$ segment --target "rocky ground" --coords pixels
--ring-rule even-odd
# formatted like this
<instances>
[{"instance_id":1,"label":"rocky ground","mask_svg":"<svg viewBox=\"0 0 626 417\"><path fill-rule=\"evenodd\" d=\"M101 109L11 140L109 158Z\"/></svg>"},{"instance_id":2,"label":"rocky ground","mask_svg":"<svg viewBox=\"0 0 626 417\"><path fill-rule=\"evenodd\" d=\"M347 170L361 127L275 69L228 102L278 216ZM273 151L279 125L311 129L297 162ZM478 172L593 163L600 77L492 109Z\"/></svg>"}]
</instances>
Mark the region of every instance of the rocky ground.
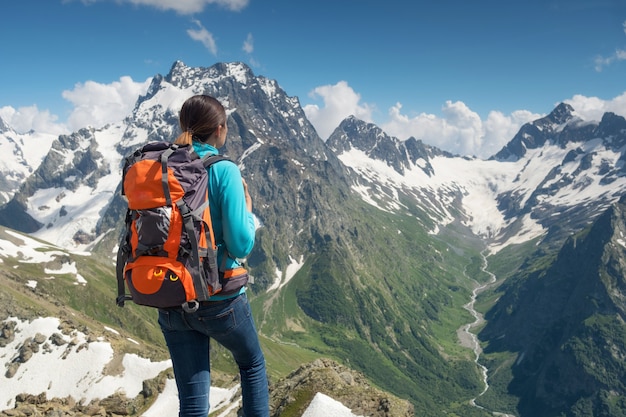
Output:
<instances>
[{"instance_id":1,"label":"rocky ground","mask_svg":"<svg viewBox=\"0 0 626 417\"><path fill-rule=\"evenodd\" d=\"M328 359L319 359L311 363L304 365L276 383L270 389L271 393L272 417L278 417L301 416L317 392L320 392L340 402L347 407L351 409L353 414L371 417L407 417L414 416L413 406L407 401L400 399L372 386L364 376L357 372Z\"/></svg>"},{"instance_id":2,"label":"rocky ground","mask_svg":"<svg viewBox=\"0 0 626 417\"><path fill-rule=\"evenodd\" d=\"M41 416L50 417L72 417L95 416L108 417L137 415L137 411L143 407L152 397L155 392L150 392L150 388L144 387L148 389L135 399L131 400L122 395L114 395L102 400L92 402L86 405L78 403L70 397L61 399L47 399L45 394L36 395L18 395L16 398L16 403L14 408L5 410L0 412L0 416L21 417L37 417Z\"/></svg>"},{"instance_id":3,"label":"rocky ground","mask_svg":"<svg viewBox=\"0 0 626 417\"><path fill-rule=\"evenodd\" d=\"M414 416L412 405L372 386L362 375L331 360L321 359L304 365L286 377L278 381L270 387L271 417L301 416L317 392L323 393L342 403L355 414L370 417L409 417ZM87 404L81 404L70 398L48 399L45 394L35 395L22 394L16 397L16 403L14 408L0 412L0 417L74 417L93 416L110 417L139 415L163 388L167 372L155 379L145 382L142 392L134 400L118 394ZM234 411L230 417L239 416L238 412Z\"/></svg>"}]
</instances>

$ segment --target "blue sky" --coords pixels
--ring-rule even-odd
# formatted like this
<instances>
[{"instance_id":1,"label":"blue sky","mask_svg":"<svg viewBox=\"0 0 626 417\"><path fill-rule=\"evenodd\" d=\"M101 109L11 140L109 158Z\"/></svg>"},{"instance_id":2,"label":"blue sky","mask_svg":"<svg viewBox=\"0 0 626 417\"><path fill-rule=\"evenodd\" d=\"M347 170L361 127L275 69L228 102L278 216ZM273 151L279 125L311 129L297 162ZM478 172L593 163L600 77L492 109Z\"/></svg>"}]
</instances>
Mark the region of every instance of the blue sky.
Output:
<instances>
[{"instance_id":1,"label":"blue sky","mask_svg":"<svg viewBox=\"0 0 626 417\"><path fill-rule=\"evenodd\" d=\"M217 62L245 61L256 74L276 80L289 96L297 96L323 140L342 119L350 114L375 123L401 140L412 136L451 152L489 156L511 139L521 124L547 114L561 101L569 102L585 117L598 119L605 110L626 116L626 0L476 0L413 1L327 0L307 1L283 0L12 0L3 3L0 19L0 117L17 130L73 131L88 124L96 126L123 117L152 76L167 73L176 59L190 66L209 66Z\"/></svg>"}]
</instances>

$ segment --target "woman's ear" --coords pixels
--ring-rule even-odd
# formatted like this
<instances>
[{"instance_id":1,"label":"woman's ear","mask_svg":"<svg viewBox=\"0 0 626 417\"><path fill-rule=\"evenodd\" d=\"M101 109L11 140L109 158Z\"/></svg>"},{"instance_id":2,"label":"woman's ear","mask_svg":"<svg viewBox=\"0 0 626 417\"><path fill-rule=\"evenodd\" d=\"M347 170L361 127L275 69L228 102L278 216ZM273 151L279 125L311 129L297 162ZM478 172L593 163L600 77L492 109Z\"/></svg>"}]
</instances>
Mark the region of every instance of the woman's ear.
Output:
<instances>
[{"instance_id":1,"label":"woman's ear","mask_svg":"<svg viewBox=\"0 0 626 417\"><path fill-rule=\"evenodd\" d=\"M225 139L225 137L227 133L227 125L225 124L223 125L218 125L217 131L219 139Z\"/></svg>"},{"instance_id":2,"label":"woman's ear","mask_svg":"<svg viewBox=\"0 0 626 417\"><path fill-rule=\"evenodd\" d=\"M209 143L213 146L219 149L220 148L225 144L227 133L228 128L224 125L218 125L217 127L212 134L210 138Z\"/></svg>"}]
</instances>

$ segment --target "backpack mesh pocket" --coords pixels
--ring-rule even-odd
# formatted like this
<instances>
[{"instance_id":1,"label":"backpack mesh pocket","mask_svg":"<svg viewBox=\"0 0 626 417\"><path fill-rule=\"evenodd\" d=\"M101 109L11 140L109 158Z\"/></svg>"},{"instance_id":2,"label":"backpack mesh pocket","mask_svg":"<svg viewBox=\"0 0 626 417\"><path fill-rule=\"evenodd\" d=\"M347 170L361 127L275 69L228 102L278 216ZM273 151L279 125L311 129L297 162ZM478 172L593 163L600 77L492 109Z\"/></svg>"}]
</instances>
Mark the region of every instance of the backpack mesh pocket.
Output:
<instances>
[{"instance_id":1,"label":"backpack mesh pocket","mask_svg":"<svg viewBox=\"0 0 626 417\"><path fill-rule=\"evenodd\" d=\"M188 301L195 299L196 295L191 275L182 263L167 258L152 256L143 256L133 263L129 263L126 267L124 275L134 301L138 304L162 308L179 306Z\"/></svg>"}]
</instances>

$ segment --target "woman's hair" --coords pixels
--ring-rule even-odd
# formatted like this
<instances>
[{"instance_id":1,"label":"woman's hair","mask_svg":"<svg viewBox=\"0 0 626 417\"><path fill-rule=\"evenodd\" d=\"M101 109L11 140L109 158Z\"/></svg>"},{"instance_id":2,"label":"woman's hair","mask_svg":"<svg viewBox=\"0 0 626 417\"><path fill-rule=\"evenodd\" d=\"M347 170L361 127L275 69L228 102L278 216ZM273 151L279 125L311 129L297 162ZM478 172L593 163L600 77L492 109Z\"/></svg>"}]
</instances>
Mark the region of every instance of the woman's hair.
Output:
<instances>
[{"instance_id":1,"label":"woman's hair","mask_svg":"<svg viewBox=\"0 0 626 417\"><path fill-rule=\"evenodd\" d=\"M180 127L182 132L175 141L176 144L185 145L190 145L193 140L204 142L211 136L220 125L225 127L227 120L225 109L219 101L213 97L208 95L195 95L186 100L182 106L179 116Z\"/></svg>"}]
</instances>

